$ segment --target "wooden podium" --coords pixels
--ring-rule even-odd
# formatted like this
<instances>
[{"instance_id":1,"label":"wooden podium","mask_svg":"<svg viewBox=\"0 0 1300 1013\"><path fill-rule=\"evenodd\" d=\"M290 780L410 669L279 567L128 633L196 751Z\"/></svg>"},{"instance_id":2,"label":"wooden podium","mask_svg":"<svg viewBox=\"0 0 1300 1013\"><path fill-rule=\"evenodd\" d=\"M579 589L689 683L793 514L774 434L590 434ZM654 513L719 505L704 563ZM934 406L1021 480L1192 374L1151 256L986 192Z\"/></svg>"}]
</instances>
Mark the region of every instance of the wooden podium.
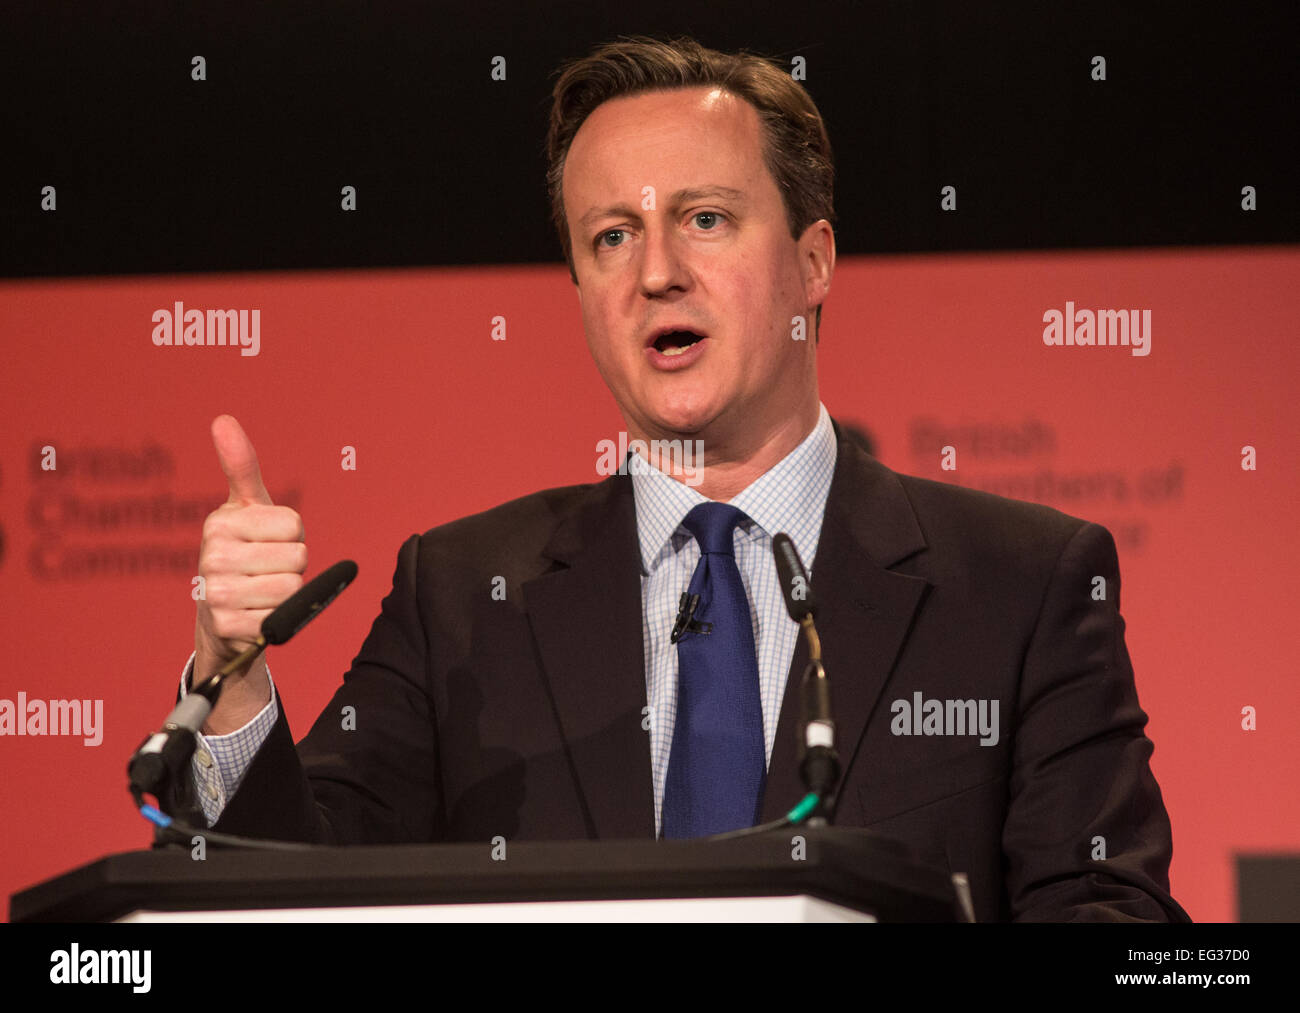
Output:
<instances>
[{"instance_id":1,"label":"wooden podium","mask_svg":"<svg viewBox=\"0 0 1300 1013\"><path fill-rule=\"evenodd\" d=\"M12 922L199 921L840 921L950 922L963 919L957 888L947 872L919 862L898 844L860 829L794 828L726 841L654 841L488 842L475 844L321 847L292 851L227 849L208 844L205 859L194 860L189 849L177 846L112 854L10 896Z\"/></svg>"}]
</instances>

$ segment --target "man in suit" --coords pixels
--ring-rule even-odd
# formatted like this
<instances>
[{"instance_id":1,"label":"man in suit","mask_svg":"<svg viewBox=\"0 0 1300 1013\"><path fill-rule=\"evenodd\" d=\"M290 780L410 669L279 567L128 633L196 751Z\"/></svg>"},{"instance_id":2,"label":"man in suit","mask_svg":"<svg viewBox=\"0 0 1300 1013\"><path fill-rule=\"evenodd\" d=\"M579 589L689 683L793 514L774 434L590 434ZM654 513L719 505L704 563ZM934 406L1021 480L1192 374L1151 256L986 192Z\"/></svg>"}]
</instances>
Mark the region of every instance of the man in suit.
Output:
<instances>
[{"instance_id":1,"label":"man in suit","mask_svg":"<svg viewBox=\"0 0 1300 1013\"><path fill-rule=\"evenodd\" d=\"M785 530L811 567L843 767L836 822L879 830L947 869L968 874L980 919L1185 919L1167 891L1171 837L1123 639L1116 548L1105 529L1050 509L894 473L847 438L819 400L816 366L820 311L835 269L830 146L817 111L802 89L766 60L715 53L688 41L622 40L568 66L556 83L549 141L553 211L580 300L588 346L633 439L677 453L629 460L629 474L532 495L410 538L400 549L392 591L341 688L297 748L262 657L229 686L204 729L191 786L215 830L336 843L692 836L778 817L802 795L795 762L796 682L808 655L782 605L771 555L771 536ZM300 517L270 503L252 446L235 421L223 416L212 429L232 497L205 522L194 672L201 679L250 641L269 609L299 586L306 561ZM671 636L680 595L702 592L701 626ZM694 469L687 446L702 449L702 468Z\"/></svg>"}]
</instances>

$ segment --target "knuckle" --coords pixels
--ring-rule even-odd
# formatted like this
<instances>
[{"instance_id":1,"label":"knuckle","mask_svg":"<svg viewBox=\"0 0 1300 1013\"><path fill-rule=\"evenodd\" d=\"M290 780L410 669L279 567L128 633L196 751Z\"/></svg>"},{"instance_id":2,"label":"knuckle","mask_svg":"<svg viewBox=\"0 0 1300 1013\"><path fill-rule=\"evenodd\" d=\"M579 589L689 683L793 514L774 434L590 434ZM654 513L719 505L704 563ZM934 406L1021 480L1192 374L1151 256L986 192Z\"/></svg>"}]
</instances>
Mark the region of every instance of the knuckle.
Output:
<instances>
[{"instance_id":1,"label":"knuckle","mask_svg":"<svg viewBox=\"0 0 1300 1013\"><path fill-rule=\"evenodd\" d=\"M229 509L227 504L222 504L206 515L203 526L205 531L214 526L222 523Z\"/></svg>"},{"instance_id":2,"label":"knuckle","mask_svg":"<svg viewBox=\"0 0 1300 1013\"><path fill-rule=\"evenodd\" d=\"M205 523L202 534L202 544L206 545L213 544L220 544L234 540L235 534L229 516L215 519L211 519Z\"/></svg>"},{"instance_id":3,"label":"knuckle","mask_svg":"<svg viewBox=\"0 0 1300 1013\"><path fill-rule=\"evenodd\" d=\"M224 640L236 639L239 632L237 628L239 624L238 620L231 613L221 612L215 612L213 618L213 629L217 636Z\"/></svg>"},{"instance_id":4,"label":"knuckle","mask_svg":"<svg viewBox=\"0 0 1300 1013\"><path fill-rule=\"evenodd\" d=\"M200 571L205 574L215 574L229 572L230 562L227 552L215 545L207 547L201 552L200 563Z\"/></svg>"},{"instance_id":5,"label":"knuckle","mask_svg":"<svg viewBox=\"0 0 1300 1013\"><path fill-rule=\"evenodd\" d=\"M223 528L229 525L231 518L241 510L239 506L229 503L223 503L208 514L205 520L205 527Z\"/></svg>"}]
</instances>

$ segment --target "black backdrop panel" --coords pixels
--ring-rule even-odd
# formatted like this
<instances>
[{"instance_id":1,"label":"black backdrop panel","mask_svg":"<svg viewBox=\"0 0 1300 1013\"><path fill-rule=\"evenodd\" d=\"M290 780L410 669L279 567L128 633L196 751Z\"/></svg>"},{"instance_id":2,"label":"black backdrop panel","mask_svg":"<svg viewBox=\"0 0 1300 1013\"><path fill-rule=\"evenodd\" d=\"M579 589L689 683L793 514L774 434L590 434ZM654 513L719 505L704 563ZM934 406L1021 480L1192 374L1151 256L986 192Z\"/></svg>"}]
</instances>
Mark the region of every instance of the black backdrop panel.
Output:
<instances>
[{"instance_id":1,"label":"black backdrop panel","mask_svg":"<svg viewBox=\"0 0 1300 1013\"><path fill-rule=\"evenodd\" d=\"M545 192L543 142L551 75L560 61L625 32L686 33L711 46L807 59L806 85L825 114L838 159L839 253L863 253L1282 242L1297 241L1295 4L1210 5L1040 4L757 2L719 6L684 0L642 5L575 3L361 4L224 0L220 3L5 4L0 81L4 93L0 273L12 276L558 261ZM940 211L939 190L957 187L958 212ZM340 211L340 189L357 187L357 212ZM1259 211L1241 211L1241 187L1256 187ZM56 186L57 212L41 211L41 189ZM506 81L491 80L491 60L506 58ZM1106 81L1092 80L1091 60L1106 57ZM206 60L206 81L191 80L191 59Z\"/></svg>"}]
</instances>

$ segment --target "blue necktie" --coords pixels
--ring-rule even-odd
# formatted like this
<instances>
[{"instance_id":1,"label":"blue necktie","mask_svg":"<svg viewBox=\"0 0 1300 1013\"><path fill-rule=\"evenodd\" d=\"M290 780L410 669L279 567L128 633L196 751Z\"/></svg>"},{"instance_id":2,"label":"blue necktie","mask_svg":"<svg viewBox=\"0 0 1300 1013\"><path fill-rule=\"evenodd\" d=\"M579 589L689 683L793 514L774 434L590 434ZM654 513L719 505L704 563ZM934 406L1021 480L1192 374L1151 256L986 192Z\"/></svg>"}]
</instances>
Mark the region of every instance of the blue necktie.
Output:
<instances>
[{"instance_id":1,"label":"blue necktie","mask_svg":"<svg viewBox=\"0 0 1300 1013\"><path fill-rule=\"evenodd\" d=\"M733 532L738 522L747 517L737 508L712 501L694 507L682 522L700 545L701 557L686 594L700 596L693 623L678 641L679 670L676 715L662 810L662 831L664 838L692 838L754 825L758 820L765 782L766 762L757 660L748 601L734 554ZM694 624L712 624L707 634Z\"/></svg>"}]
</instances>

